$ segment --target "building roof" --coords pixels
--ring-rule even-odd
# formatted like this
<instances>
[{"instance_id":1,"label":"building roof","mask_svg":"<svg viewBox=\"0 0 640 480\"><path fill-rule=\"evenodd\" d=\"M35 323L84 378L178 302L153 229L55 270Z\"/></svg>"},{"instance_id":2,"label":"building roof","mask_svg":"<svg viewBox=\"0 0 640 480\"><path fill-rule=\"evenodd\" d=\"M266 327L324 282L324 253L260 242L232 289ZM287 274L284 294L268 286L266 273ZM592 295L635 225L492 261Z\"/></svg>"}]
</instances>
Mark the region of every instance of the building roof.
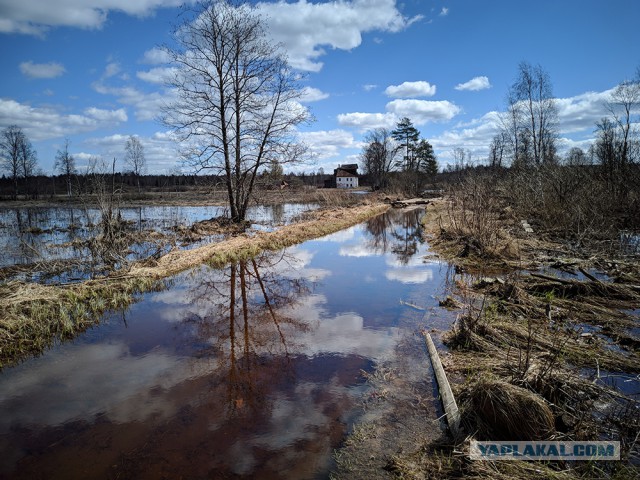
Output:
<instances>
[{"instance_id":1,"label":"building roof","mask_svg":"<svg viewBox=\"0 0 640 480\"><path fill-rule=\"evenodd\" d=\"M346 170L341 168L339 168L335 170L335 176L338 177L358 177L357 173L354 172L350 170Z\"/></svg>"},{"instance_id":2,"label":"building roof","mask_svg":"<svg viewBox=\"0 0 640 480\"><path fill-rule=\"evenodd\" d=\"M358 166L357 164L341 164L343 165L339 165L338 169L339 168L347 170L356 170L357 172Z\"/></svg>"}]
</instances>

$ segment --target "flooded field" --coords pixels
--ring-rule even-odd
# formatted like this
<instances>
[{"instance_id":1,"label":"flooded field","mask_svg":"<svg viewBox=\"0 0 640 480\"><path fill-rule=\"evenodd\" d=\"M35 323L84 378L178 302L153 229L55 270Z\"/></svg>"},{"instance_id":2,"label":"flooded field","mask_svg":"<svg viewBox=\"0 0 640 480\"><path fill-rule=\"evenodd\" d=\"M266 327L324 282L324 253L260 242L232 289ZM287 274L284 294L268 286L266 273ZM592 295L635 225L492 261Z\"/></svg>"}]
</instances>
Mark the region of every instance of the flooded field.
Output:
<instances>
[{"instance_id":1,"label":"flooded field","mask_svg":"<svg viewBox=\"0 0 640 480\"><path fill-rule=\"evenodd\" d=\"M205 265L170 278L164 290L147 294L125 311L110 312L100 325L36 358L0 372L0 478L326 478L332 468L332 451L339 447L362 411L360 405L368 387L364 379L402 343L417 341L425 312L430 312L428 328L448 329L452 314L436 306L446 291L447 265L427 256L430 248L422 239L419 220L423 210L408 211L393 211L346 230L278 252L217 269ZM424 390L434 388L425 363L413 367L424 372ZM209 207L201 213L205 219L213 216ZM281 222L295 213L285 209Z\"/></svg>"},{"instance_id":2,"label":"flooded field","mask_svg":"<svg viewBox=\"0 0 640 480\"><path fill-rule=\"evenodd\" d=\"M96 271L95 264L101 261L97 258L85 263L85 269L80 265L70 265L77 260L95 256L85 242L99 234L101 213L97 208L62 207L0 208L0 251L4 252L0 260L0 268L18 265L33 265L39 262L66 261L70 263L62 275L43 276L38 270L18 278L29 281L61 281L66 282L88 278ZM126 261L133 261L145 258L159 251L164 254L172 244L179 248L192 248L204 242L215 240L215 235L208 235L196 242L184 242L176 232L177 228L185 228L195 223L228 214L225 207L207 206L146 206L119 208L126 230L139 238L132 239L126 252L122 252ZM318 208L318 204L306 203L291 203L287 204L253 206L248 212L252 229L259 230L271 229L288 224L297 216L307 211Z\"/></svg>"}]
</instances>

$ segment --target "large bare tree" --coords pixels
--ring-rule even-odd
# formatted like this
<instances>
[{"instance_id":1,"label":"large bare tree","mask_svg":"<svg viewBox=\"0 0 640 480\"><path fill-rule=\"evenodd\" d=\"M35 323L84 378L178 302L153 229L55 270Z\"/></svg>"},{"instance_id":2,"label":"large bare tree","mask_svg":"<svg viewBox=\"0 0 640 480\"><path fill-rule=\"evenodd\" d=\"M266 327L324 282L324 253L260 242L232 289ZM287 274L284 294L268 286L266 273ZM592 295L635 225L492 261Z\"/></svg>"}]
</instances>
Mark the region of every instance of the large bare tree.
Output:
<instances>
[{"instance_id":1,"label":"large bare tree","mask_svg":"<svg viewBox=\"0 0 640 480\"><path fill-rule=\"evenodd\" d=\"M0 139L0 168L8 173L14 185L14 198L17 198L19 191L19 179L23 178L28 182L29 177L34 176L37 165L37 158L36 153L27 137L21 128L16 125L11 125L3 130Z\"/></svg>"},{"instance_id":2,"label":"large bare tree","mask_svg":"<svg viewBox=\"0 0 640 480\"><path fill-rule=\"evenodd\" d=\"M185 147L183 151L185 162L197 171L207 170L224 177L232 221L244 221L258 173L274 161L281 164L300 161L306 150L297 140L294 127L310 118L308 112L298 101L302 94L297 75L290 68L279 47L270 42L262 19L256 9L245 4L233 5L224 0L200 3L195 11L196 15L175 30L176 48L166 48L176 67L175 74L169 83L178 96L164 111L163 121L174 130Z\"/></svg>"}]
</instances>

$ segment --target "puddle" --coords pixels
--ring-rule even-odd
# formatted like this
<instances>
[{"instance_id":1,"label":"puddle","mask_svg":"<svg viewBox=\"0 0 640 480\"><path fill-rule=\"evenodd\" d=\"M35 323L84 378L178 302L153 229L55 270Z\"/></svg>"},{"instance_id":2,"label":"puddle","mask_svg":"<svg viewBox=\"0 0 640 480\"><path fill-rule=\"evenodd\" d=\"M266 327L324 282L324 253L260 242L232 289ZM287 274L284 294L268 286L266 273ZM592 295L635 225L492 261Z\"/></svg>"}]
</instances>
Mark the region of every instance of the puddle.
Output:
<instances>
[{"instance_id":1,"label":"puddle","mask_svg":"<svg viewBox=\"0 0 640 480\"><path fill-rule=\"evenodd\" d=\"M109 313L98 327L29 361L0 373L0 477L39 478L325 478L332 467L331 452L341 444L361 410L359 406L367 388L364 375L389 358L401 342L422 328L425 311L433 311L426 328L448 329L453 315L436 306L446 284L447 264L423 259L429 248L422 240L419 223L422 210L406 212L393 211L352 228L278 252L218 269L202 266L172 278L166 291L149 293L125 311Z\"/></svg>"},{"instance_id":2,"label":"puddle","mask_svg":"<svg viewBox=\"0 0 640 480\"><path fill-rule=\"evenodd\" d=\"M622 231L619 235L620 250L627 254L635 254L640 253L640 234L632 232L626 231Z\"/></svg>"},{"instance_id":3,"label":"puddle","mask_svg":"<svg viewBox=\"0 0 640 480\"><path fill-rule=\"evenodd\" d=\"M550 267L544 267L534 272L536 273L556 277L561 279L583 281L590 281L590 279L577 269L573 270L566 270ZM586 269L585 271L597 279L603 282L614 282L613 278L602 272L595 269Z\"/></svg>"}]
</instances>

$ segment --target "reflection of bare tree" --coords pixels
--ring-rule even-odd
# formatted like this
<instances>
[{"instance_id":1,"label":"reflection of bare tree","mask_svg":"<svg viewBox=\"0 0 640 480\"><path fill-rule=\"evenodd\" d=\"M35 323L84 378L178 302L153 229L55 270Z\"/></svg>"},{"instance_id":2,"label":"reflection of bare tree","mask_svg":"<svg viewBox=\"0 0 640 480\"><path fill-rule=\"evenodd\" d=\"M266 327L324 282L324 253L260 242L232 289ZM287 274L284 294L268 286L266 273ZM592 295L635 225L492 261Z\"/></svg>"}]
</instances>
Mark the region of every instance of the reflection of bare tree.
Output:
<instances>
[{"instance_id":1,"label":"reflection of bare tree","mask_svg":"<svg viewBox=\"0 0 640 480\"><path fill-rule=\"evenodd\" d=\"M286 259L282 253L274 262L273 255L265 255L252 259L234 262L224 270L213 271L201 281L193 291L193 303L198 306L199 314L193 314L184 321L195 326L193 331L200 346L200 356L210 356L215 360L216 372L226 377L227 406L232 413L246 407L264 407L265 392L273 381L291 371L291 353L296 335L307 330L309 325L300 320L287 317L281 313L285 307L292 305L309 290L304 280L286 278L278 273Z\"/></svg>"},{"instance_id":2,"label":"reflection of bare tree","mask_svg":"<svg viewBox=\"0 0 640 480\"><path fill-rule=\"evenodd\" d=\"M420 218L423 212L422 209L407 210L391 210L384 214L373 218L366 222L366 230L370 237L368 247L379 253L392 252L402 264L406 265L412 256L416 254L419 244L423 243L422 230L420 222Z\"/></svg>"}]
</instances>

